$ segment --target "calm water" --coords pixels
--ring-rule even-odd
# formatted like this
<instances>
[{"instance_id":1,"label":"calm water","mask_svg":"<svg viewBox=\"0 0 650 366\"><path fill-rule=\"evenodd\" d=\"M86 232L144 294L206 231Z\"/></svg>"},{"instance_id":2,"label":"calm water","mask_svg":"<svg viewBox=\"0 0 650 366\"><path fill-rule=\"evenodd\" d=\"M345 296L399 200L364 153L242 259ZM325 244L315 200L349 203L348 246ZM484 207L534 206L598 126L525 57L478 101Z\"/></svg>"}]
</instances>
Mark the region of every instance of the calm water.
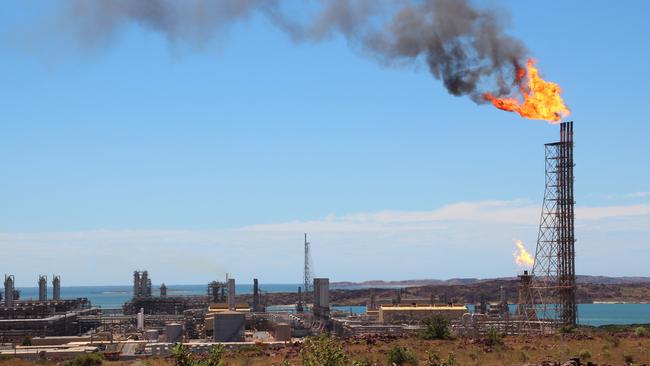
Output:
<instances>
[{"instance_id":1,"label":"calm water","mask_svg":"<svg viewBox=\"0 0 650 366\"><path fill-rule=\"evenodd\" d=\"M61 286L61 298L75 298L84 297L89 299L93 306L99 306L103 308L120 308L123 304L131 299L133 291L132 286ZM207 295L207 285L168 285L167 294L171 296ZM285 292L297 292L300 285L296 284L260 284L261 291L270 293ZM21 291L21 299L38 299L38 287L23 287L18 289ZM251 294L253 290L253 284L238 284L236 287L236 293L241 294ZM152 292L155 297L159 294L159 288L153 285ZM51 286L48 289L48 297L52 297Z\"/></svg>"},{"instance_id":2,"label":"calm water","mask_svg":"<svg viewBox=\"0 0 650 366\"><path fill-rule=\"evenodd\" d=\"M578 304L579 324L596 326L610 324L650 324L650 304ZM62 287L61 294L63 298L71 298L84 297L89 298L94 306L100 306L104 308L119 308L132 297L132 286L72 286L70 287ZM207 293L207 285L169 285L168 290L168 296L203 295ZM300 284L260 284L261 291L270 293L287 292L296 292ZM34 287L21 288L21 299L38 299L38 289ZM363 306L334 307L340 311L356 313L363 313L367 309ZM252 294L252 284L238 284L235 291L240 294ZM155 296L160 291L155 286L152 290Z\"/></svg>"}]
</instances>

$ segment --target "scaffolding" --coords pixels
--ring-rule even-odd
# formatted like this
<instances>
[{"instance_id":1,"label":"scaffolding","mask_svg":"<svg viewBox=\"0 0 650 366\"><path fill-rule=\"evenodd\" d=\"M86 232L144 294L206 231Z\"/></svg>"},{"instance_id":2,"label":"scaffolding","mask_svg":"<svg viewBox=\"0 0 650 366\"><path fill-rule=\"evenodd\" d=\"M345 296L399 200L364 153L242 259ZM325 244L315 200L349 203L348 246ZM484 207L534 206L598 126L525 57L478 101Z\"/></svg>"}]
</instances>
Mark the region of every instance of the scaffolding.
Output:
<instances>
[{"instance_id":1,"label":"scaffolding","mask_svg":"<svg viewBox=\"0 0 650 366\"><path fill-rule=\"evenodd\" d=\"M545 179L545 192L542 209L533 272L531 288L535 295L534 311L538 320L542 323L548 322L556 326L560 325L573 326L577 324L577 315L575 273L575 254L574 207L573 184L574 180L573 169L574 165L573 156L573 122L563 122L561 126L560 141L545 145L546 170Z\"/></svg>"}]
</instances>

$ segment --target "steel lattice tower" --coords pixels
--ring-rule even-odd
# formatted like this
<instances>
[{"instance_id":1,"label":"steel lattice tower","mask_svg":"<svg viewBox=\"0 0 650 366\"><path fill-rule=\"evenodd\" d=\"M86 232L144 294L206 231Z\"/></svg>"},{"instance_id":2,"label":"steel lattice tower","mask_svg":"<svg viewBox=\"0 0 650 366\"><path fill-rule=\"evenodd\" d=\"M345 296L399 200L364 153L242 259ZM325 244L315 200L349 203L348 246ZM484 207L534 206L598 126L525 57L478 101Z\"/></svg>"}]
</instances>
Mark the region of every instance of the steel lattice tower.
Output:
<instances>
[{"instance_id":1,"label":"steel lattice tower","mask_svg":"<svg viewBox=\"0 0 650 366\"><path fill-rule=\"evenodd\" d=\"M313 279L311 259L310 248L310 242L307 241L307 235L305 232L304 237L304 279L303 290L306 299L313 286Z\"/></svg>"},{"instance_id":2,"label":"steel lattice tower","mask_svg":"<svg viewBox=\"0 0 650 366\"><path fill-rule=\"evenodd\" d=\"M545 145L546 172L545 177L545 192L541 215L533 272L533 288L536 294L537 310L537 318L542 321L549 321L555 324L570 325L577 325L577 315L575 273L574 197L573 192L573 184L574 180L573 169L573 122L563 122L561 126L561 137L559 142L550 143Z\"/></svg>"}]
</instances>

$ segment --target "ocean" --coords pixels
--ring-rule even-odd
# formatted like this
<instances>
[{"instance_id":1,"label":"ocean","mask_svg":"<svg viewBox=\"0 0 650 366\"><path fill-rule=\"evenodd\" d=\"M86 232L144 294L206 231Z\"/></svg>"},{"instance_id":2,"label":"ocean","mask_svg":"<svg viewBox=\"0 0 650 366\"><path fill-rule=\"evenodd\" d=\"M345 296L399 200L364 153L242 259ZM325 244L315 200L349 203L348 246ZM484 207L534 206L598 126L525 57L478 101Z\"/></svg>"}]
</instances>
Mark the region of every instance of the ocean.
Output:
<instances>
[{"instance_id":1,"label":"ocean","mask_svg":"<svg viewBox=\"0 0 650 366\"><path fill-rule=\"evenodd\" d=\"M578 304L579 323L584 325L597 326L611 324L623 325L628 324L650 324L650 304L597 304ZM61 298L72 298L85 297L89 299L93 306L104 308L119 308L132 297L132 286L65 286L61 288ZM204 295L207 291L207 285L168 285L168 296ZM297 292L299 284L260 284L261 291L269 293L286 292ZM38 299L38 287L21 287L21 299ZM237 294L252 294L253 284L237 284L236 289ZM342 306L335 309L347 312L362 313L367 309L363 306ZM159 288L153 287L152 291L156 296ZM51 297L51 287L48 287L49 292L48 296Z\"/></svg>"}]
</instances>

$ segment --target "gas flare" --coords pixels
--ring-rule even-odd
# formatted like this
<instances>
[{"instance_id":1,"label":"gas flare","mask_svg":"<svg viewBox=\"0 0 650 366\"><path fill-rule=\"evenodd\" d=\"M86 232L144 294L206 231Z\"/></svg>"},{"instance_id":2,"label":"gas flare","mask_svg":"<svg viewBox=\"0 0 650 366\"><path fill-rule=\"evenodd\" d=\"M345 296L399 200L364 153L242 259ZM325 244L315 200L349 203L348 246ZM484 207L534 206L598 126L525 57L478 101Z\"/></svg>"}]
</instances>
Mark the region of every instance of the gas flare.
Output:
<instances>
[{"instance_id":1,"label":"gas flare","mask_svg":"<svg viewBox=\"0 0 650 366\"><path fill-rule=\"evenodd\" d=\"M521 68L517 69L515 78L519 86L519 92L524 101L514 97L499 98L489 93L484 94L484 98L492 103L496 107L502 110L519 113L523 118L545 120L554 124L559 122L562 118L568 116L570 112L560 95L561 90L558 84L546 81L540 77L539 71L535 66L535 60L529 59L525 69Z\"/></svg>"},{"instance_id":2,"label":"gas flare","mask_svg":"<svg viewBox=\"0 0 650 366\"><path fill-rule=\"evenodd\" d=\"M534 259L531 254L527 252L521 240L516 241L517 250L512 254L518 267L532 267L534 263Z\"/></svg>"}]
</instances>

